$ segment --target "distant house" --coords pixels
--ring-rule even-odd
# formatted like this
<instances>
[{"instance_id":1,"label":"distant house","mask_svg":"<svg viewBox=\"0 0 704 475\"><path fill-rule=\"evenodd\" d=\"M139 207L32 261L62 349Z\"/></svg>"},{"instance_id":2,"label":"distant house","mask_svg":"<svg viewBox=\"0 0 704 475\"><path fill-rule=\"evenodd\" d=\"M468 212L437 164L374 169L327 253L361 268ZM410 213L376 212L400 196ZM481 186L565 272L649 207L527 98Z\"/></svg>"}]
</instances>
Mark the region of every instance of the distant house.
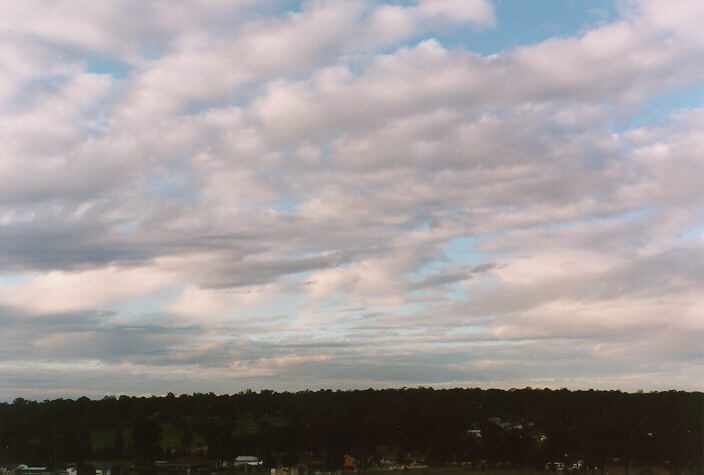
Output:
<instances>
[{"instance_id":1,"label":"distant house","mask_svg":"<svg viewBox=\"0 0 704 475\"><path fill-rule=\"evenodd\" d=\"M517 423L505 421L498 417L490 417L487 421L504 430L524 430L525 426L521 423Z\"/></svg>"},{"instance_id":2,"label":"distant house","mask_svg":"<svg viewBox=\"0 0 704 475\"><path fill-rule=\"evenodd\" d=\"M197 473L209 473L213 464L210 460L194 456L189 456L178 459L155 463L155 468L157 473L172 474L189 475Z\"/></svg>"},{"instance_id":3,"label":"distant house","mask_svg":"<svg viewBox=\"0 0 704 475\"><path fill-rule=\"evenodd\" d=\"M470 429L466 431L466 435L471 436L478 438L481 438L482 436L481 430L479 429Z\"/></svg>"},{"instance_id":4,"label":"distant house","mask_svg":"<svg viewBox=\"0 0 704 475\"><path fill-rule=\"evenodd\" d=\"M16 467L15 472L16 475L40 475L45 474L49 471L46 467L34 466L35 467L28 466L24 464L20 464L20 465Z\"/></svg>"},{"instance_id":5,"label":"distant house","mask_svg":"<svg viewBox=\"0 0 704 475\"><path fill-rule=\"evenodd\" d=\"M549 462L545 464L545 470L549 472L556 472L561 473L565 471L565 464L562 462Z\"/></svg>"},{"instance_id":6,"label":"distant house","mask_svg":"<svg viewBox=\"0 0 704 475\"><path fill-rule=\"evenodd\" d=\"M254 456L237 456L234 462L235 469L247 471L251 470L254 471L259 470L263 464L263 460L258 457Z\"/></svg>"},{"instance_id":7,"label":"distant house","mask_svg":"<svg viewBox=\"0 0 704 475\"><path fill-rule=\"evenodd\" d=\"M95 471L95 475L111 475L111 470L112 466L106 462L96 461L89 461L85 464L92 467Z\"/></svg>"},{"instance_id":8,"label":"distant house","mask_svg":"<svg viewBox=\"0 0 704 475\"><path fill-rule=\"evenodd\" d=\"M491 423L501 428L502 429L506 429L514 425L510 422L504 421L499 417L491 417L487 420Z\"/></svg>"},{"instance_id":9,"label":"distant house","mask_svg":"<svg viewBox=\"0 0 704 475\"><path fill-rule=\"evenodd\" d=\"M206 456L208 455L208 451L209 449L207 445L202 445L198 447L194 451L197 456L207 457Z\"/></svg>"},{"instance_id":10,"label":"distant house","mask_svg":"<svg viewBox=\"0 0 704 475\"><path fill-rule=\"evenodd\" d=\"M299 466L293 467L285 467L271 468L271 475L303 475L307 472L305 467Z\"/></svg>"},{"instance_id":11,"label":"distant house","mask_svg":"<svg viewBox=\"0 0 704 475\"><path fill-rule=\"evenodd\" d=\"M345 455L344 458L343 468L346 469L352 469L356 470L359 464L358 460L355 458L349 455Z\"/></svg>"}]
</instances>

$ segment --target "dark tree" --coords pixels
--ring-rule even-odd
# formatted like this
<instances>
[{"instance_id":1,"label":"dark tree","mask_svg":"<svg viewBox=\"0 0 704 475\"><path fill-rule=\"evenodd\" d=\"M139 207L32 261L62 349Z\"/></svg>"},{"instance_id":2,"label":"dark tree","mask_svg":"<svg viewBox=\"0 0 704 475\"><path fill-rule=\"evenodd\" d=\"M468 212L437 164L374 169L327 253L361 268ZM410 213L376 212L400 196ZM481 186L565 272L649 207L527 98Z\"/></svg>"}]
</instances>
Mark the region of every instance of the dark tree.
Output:
<instances>
[{"instance_id":1,"label":"dark tree","mask_svg":"<svg viewBox=\"0 0 704 475\"><path fill-rule=\"evenodd\" d=\"M135 457L140 460L152 460L161 455L161 450L159 443L161 431L159 423L155 418L146 418L134 422L132 433L132 444Z\"/></svg>"}]
</instances>

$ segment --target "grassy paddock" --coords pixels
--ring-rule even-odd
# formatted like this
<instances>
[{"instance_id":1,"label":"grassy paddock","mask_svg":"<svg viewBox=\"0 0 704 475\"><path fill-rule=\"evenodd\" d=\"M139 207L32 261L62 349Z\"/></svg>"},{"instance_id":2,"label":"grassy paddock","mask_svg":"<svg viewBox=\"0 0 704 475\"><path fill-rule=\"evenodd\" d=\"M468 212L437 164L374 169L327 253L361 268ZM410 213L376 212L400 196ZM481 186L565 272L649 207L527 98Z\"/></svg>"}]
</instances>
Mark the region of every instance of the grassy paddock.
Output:
<instances>
[{"instance_id":1,"label":"grassy paddock","mask_svg":"<svg viewBox=\"0 0 704 475\"><path fill-rule=\"evenodd\" d=\"M508 468L494 469L472 469L468 467L442 467L438 468L432 468L416 470L412 470L407 472L403 472L376 470L370 470L366 472L371 475L389 475L397 473L421 474L428 475L448 475L468 473L476 474L489 475L495 474L500 475L518 474L525 475L535 475L540 474L545 475L547 472L528 469L512 469Z\"/></svg>"}]
</instances>

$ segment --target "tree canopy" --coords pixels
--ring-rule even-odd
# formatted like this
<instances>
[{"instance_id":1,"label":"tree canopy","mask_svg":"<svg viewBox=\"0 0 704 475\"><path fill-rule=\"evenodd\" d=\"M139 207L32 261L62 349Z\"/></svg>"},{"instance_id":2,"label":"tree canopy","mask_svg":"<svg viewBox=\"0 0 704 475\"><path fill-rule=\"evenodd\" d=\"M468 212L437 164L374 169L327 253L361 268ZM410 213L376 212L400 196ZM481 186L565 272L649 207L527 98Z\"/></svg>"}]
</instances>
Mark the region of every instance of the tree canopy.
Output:
<instances>
[{"instance_id":1,"label":"tree canopy","mask_svg":"<svg viewBox=\"0 0 704 475\"><path fill-rule=\"evenodd\" d=\"M232 459L238 455L257 455L270 465L303 462L333 468L341 466L344 455L351 455L364 462L391 458L403 464L417 459L432 465L457 464L508 465L512 467L542 467L549 462L574 463L579 460L590 466L626 463L673 467L702 467L704 404L704 394L673 391L646 393L525 389L509 390L407 388L379 390L277 392L248 390L232 395L200 394L158 397L109 396L97 401L86 398L0 403L0 460L4 463L30 462L50 464L91 459L127 459L144 461L197 454L216 459Z\"/></svg>"}]
</instances>

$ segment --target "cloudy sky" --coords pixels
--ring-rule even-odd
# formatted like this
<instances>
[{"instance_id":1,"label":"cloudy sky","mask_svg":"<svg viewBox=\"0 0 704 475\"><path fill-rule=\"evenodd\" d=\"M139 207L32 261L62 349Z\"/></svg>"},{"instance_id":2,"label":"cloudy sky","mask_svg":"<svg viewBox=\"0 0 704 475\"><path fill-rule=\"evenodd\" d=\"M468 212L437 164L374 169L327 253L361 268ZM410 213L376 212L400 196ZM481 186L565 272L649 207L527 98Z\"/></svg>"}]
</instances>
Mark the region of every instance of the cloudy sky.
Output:
<instances>
[{"instance_id":1,"label":"cloudy sky","mask_svg":"<svg viewBox=\"0 0 704 475\"><path fill-rule=\"evenodd\" d=\"M308 0L156 1L29 0L4 4L0 25L0 399L204 392L233 393L248 388L294 389L419 386L542 387L701 390L704 376L704 3L699 0L522 0Z\"/></svg>"}]
</instances>

